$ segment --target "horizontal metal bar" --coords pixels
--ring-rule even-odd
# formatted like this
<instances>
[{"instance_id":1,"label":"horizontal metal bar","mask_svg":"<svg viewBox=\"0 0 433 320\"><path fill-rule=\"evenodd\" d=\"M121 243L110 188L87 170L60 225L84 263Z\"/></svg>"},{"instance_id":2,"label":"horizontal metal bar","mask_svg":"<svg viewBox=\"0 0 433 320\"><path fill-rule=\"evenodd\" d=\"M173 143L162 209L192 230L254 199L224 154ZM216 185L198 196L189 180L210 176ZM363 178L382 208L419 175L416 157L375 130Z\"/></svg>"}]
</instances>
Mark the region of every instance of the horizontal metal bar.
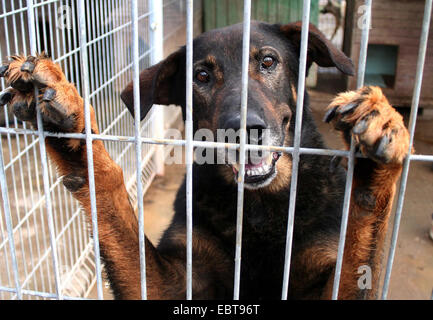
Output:
<instances>
[{"instance_id":1,"label":"horizontal metal bar","mask_svg":"<svg viewBox=\"0 0 433 320\"><path fill-rule=\"evenodd\" d=\"M410 155L409 158L410 161L420 161L429 162L433 162L433 155Z\"/></svg>"},{"instance_id":2,"label":"horizontal metal bar","mask_svg":"<svg viewBox=\"0 0 433 320\"><path fill-rule=\"evenodd\" d=\"M89 241L85 248L81 250L80 255L76 260L73 266L68 270L67 277L66 275L63 279L63 284L67 284L73 279L72 277L76 272L78 270L78 266L81 266L83 262L89 254L93 248L92 242L90 241ZM93 280L96 282L96 279ZM67 287L66 285L63 287Z\"/></svg>"},{"instance_id":3,"label":"horizontal metal bar","mask_svg":"<svg viewBox=\"0 0 433 320\"><path fill-rule=\"evenodd\" d=\"M89 97L90 99L97 95L97 94L113 82L117 79L124 73L133 66L133 63L131 63L128 65L120 71L114 76L99 87L91 93ZM152 48L148 50L139 57L139 60L141 60L148 55L155 49L153 48Z\"/></svg>"},{"instance_id":4,"label":"horizontal metal bar","mask_svg":"<svg viewBox=\"0 0 433 320\"><path fill-rule=\"evenodd\" d=\"M37 209L45 202L46 196L47 195L43 194L36 203L26 214L13 229L13 233L16 233L22 226L33 214L36 210ZM54 184L50 186L49 194L50 193L51 194L56 186L59 184L62 179L58 178ZM6 237L4 241L0 244L0 249L6 244L9 238L10 237Z\"/></svg>"},{"instance_id":5,"label":"horizontal metal bar","mask_svg":"<svg viewBox=\"0 0 433 320\"><path fill-rule=\"evenodd\" d=\"M5 171L6 171L17 161L26 153L30 151L29 150L37 144L39 140L39 138L37 138L29 145L16 155L13 159L9 161L7 165L5 165Z\"/></svg>"},{"instance_id":6,"label":"horizontal metal bar","mask_svg":"<svg viewBox=\"0 0 433 320\"><path fill-rule=\"evenodd\" d=\"M46 0L48 1L44 1L39 3L35 3L33 6L33 8L36 8L46 5L58 2L60 2L60 0Z\"/></svg>"},{"instance_id":7,"label":"horizontal metal bar","mask_svg":"<svg viewBox=\"0 0 433 320\"><path fill-rule=\"evenodd\" d=\"M24 7L22 8L10 11L6 13L0 15L0 19L13 15L17 14L18 13L25 12L27 11L27 7Z\"/></svg>"},{"instance_id":8,"label":"horizontal metal bar","mask_svg":"<svg viewBox=\"0 0 433 320\"><path fill-rule=\"evenodd\" d=\"M167 3L164 3L163 6L164 8L171 5L172 4L177 2L180 0L173 0Z\"/></svg>"},{"instance_id":9,"label":"horizontal metal bar","mask_svg":"<svg viewBox=\"0 0 433 320\"><path fill-rule=\"evenodd\" d=\"M131 21L111 30L112 31L106 32L108 33L103 34L96 38L92 40L87 42L86 47L88 47L105 38L120 31L121 30L129 26L132 26L132 21ZM148 12L138 17L138 21L139 21L149 16L152 12Z\"/></svg>"},{"instance_id":10,"label":"horizontal metal bar","mask_svg":"<svg viewBox=\"0 0 433 320\"><path fill-rule=\"evenodd\" d=\"M70 51L66 54L62 56L57 58L58 59L52 60L57 63L58 63L77 53L80 52L80 48L75 48L77 49L74 49Z\"/></svg>"},{"instance_id":11,"label":"horizontal metal bar","mask_svg":"<svg viewBox=\"0 0 433 320\"><path fill-rule=\"evenodd\" d=\"M48 247L43 254L39 258L37 263L33 268L27 275L27 276L23 282L22 284L23 288L33 276L34 274L42 264L52 251L51 247ZM61 231L56 237L56 241L60 241L59 240L66 231L66 227L64 227ZM81 210L77 210L77 212L70 220L70 222L75 219L75 217L79 215L77 213Z\"/></svg>"},{"instance_id":12,"label":"horizontal metal bar","mask_svg":"<svg viewBox=\"0 0 433 320\"><path fill-rule=\"evenodd\" d=\"M104 135L112 129L125 115L129 113L129 110L127 109L125 109L119 113L113 121L105 128L101 134Z\"/></svg>"},{"instance_id":13,"label":"horizontal metal bar","mask_svg":"<svg viewBox=\"0 0 433 320\"><path fill-rule=\"evenodd\" d=\"M41 298L57 299L57 295L55 294L40 291L28 290L23 289L21 292L22 294L36 296L43 297ZM69 300L96 300L94 299L82 298L80 297L62 296L62 299ZM12 293L16 293L16 290L12 288L1 286L0 287L0 291L8 292Z\"/></svg>"},{"instance_id":14,"label":"horizontal metal bar","mask_svg":"<svg viewBox=\"0 0 433 320\"><path fill-rule=\"evenodd\" d=\"M22 284L23 288L31 278L33 275L42 264L52 251L52 247L48 247L45 251L40 257L38 262L28 274ZM64 234L67 230L67 227L77 218L80 213L81 209L78 209L68 221L67 223L62 229L56 236L55 240L56 242L60 240L60 239Z\"/></svg>"},{"instance_id":15,"label":"horizontal metal bar","mask_svg":"<svg viewBox=\"0 0 433 320\"><path fill-rule=\"evenodd\" d=\"M299 150L300 154L308 155L331 156L349 157L350 151L330 149L304 148L300 148ZM240 144L204 141L193 141L193 147L210 148L222 148L236 150L240 148ZM280 152L292 154L293 152L293 147L286 147L267 145L254 145L246 144L247 151L265 151ZM120 136L114 135L92 134L92 140L99 140L113 142L135 143L135 138L132 136ZM186 146L186 140L172 139L161 139L142 137L141 142L145 144L170 145L177 146ZM0 134L6 134L37 135L37 132L29 129L9 128L0 127ZM79 133L63 133L43 132L46 137L66 138L77 139L86 139L86 135ZM418 161L433 162L433 155L410 155L408 160ZM355 158L366 158L363 154L357 153Z\"/></svg>"}]
</instances>

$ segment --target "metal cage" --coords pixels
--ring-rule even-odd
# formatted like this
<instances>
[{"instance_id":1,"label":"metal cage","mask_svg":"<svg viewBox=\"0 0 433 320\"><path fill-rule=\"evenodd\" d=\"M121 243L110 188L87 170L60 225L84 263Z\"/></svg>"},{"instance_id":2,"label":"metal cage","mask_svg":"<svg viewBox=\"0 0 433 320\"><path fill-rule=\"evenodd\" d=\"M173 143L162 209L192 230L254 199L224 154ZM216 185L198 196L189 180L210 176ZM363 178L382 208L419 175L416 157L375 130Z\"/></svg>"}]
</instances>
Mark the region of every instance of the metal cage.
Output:
<instances>
[{"instance_id":1,"label":"metal cage","mask_svg":"<svg viewBox=\"0 0 433 320\"><path fill-rule=\"evenodd\" d=\"M241 127L240 144L193 141L192 96L192 65L194 17L194 0L164 1L110 0L97 2L48 0L18 0L7 3L2 0L3 9L0 13L0 32L4 38L1 45L0 60L14 52L33 53L48 49L54 60L60 63L68 79L76 84L85 101L86 119L86 131L82 134L55 134L43 131L41 118L38 113L39 130L35 131L9 117L8 110L4 109L5 125L1 127L0 178L3 204L0 222L0 299L50 298L57 299L76 299L88 297L89 291L96 282L98 300L103 298L103 282L101 276L93 167L92 140L103 140L110 154L123 168L127 186L138 209L142 298L146 299L146 281L144 251L143 210L142 197L154 176L161 169L161 162L169 147L182 146L186 148L187 188L187 216L186 299L192 299L192 173L193 153L194 147L240 149L240 179L238 186L237 229L233 299L239 299L242 243L243 197L244 191L245 151L264 149L292 154L292 179L290 193L284 275L281 298L286 300L288 291L299 160L302 154L346 157L348 164L341 231L332 298L337 299L345 240L354 165L355 150L353 141L349 151L301 148L301 131L310 9L311 0L303 0L303 21L294 145L290 147L262 146L246 144L246 124L251 0L244 1ZM141 125L138 116L133 122L119 101L119 91L132 78L134 82L135 114L139 114L139 93L138 88L139 70L162 60L164 40L175 41L171 38L186 22L187 76L185 139L165 139L163 126L180 115L174 108L164 112L157 107ZM60 185L59 177L47 160L44 139L48 136L86 139L91 196L92 230L88 231L77 203ZM411 161L433 161L433 155L411 155L419 102L432 8L432 0L426 0L414 92L409 125L410 139L409 155L404 162L384 283L381 298L387 298L409 170ZM372 0L366 0L366 21L362 33L357 83L359 87L363 86L371 15ZM95 106L102 134L91 134L89 103ZM163 18L168 11L171 15L169 21ZM89 236L89 232L93 232L93 242ZM169 23L172 29L166 32Z\"/></svg>"}]
</instances>

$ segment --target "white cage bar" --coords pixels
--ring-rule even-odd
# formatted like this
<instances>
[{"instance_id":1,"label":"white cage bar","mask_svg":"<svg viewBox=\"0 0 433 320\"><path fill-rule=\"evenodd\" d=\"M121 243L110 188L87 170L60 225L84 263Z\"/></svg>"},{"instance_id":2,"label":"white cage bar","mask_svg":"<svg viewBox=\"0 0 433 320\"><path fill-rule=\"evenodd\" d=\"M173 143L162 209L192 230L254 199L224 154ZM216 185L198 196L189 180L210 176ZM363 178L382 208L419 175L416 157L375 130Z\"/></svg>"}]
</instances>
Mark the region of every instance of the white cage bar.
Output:
<instances>
[{"instance_id":1,"label":"white cage bar","mask_svg":"<svg viewBox=\"0 0 433 320\"><path fill-rule=\"evenodd\" d=\"M160 163L155 163L155 159L161 160L160 147L182 146L186 148L187 182L187 214L186 299L192 299L192 176L193 150L198 147L239 149L241 166L238 190L236 252L233 296L236 301L240 295L240 269L241 263L245 151L254 150L278 151L291 154L293 160L288 219L282 299L287 299L289 283L293 226L295 211L299 158L304 154L344 157L348 159L348 167L340 238L332 298L337 300L343 254L355 157L363 157L356 153L353 142L349 151L305 148L301 148L301 127L306 68L309 20L311 0L303 0L303 26L299 69L297 110L293 147L250 145L246 143L246 126L251 0L244 0L244 27L242 75L241 134L240 144L193 141L192 96L192 74L194 5L193 0L165 1L110 0L90 3L69 1L15 0L8 5L2 0L3 9L0 13L0 23L5 31L5 42L0 49L0 60L16 52L33 53L50 49L54 60L60 63L68 79L75 83L85 101L86 127L85 133L61 134L43 131L40 114L38 118L39 130L35 131L13 119L13 126L10 125L8 110L4 108L6 123L0 130L2 138L0 146L0 181L3 203L0 224L0 299L85 299L96 282L98 299L103 299L97 227L95 192L91 140L104 140L109 153L124 170L127 188L138 210L142 299L147 298L146 286L143 217L142 197L156 173L161 170ZM138 79L139 70L161 60L162 38L151 34L151 30L162 26L163 9L180 3L186 12L187 83L186 99L186 136L184 140L166 139L151 129L171 120L154 111L140 125ZM93 237L91 241L78 205L66 191L60 187L60 179L46 159L44 137L66 137L86 140L91 193ZM382 300L387 297L409 169L411 160L433 162L433 155L411 155L419 102L432 8L432 0L426 0L409 128L410 140L409 154L405 159L388 261L382 295ZM360 63L358 67L358 88L363 85L372 5L372 0L366 0L367 25L362 34ZM135 122L129 118L118 97L119 91L131 78L134 82ZM89 104L102 108L95 108L102 134L93 134L90 129ZM31 228L30 223L41 228L43 234L49 233L49 239L38 238L32 244L29 238ZM64 22L67 28L59 32L56 17L60 10L67 12ZM24 200L23 211L18 208L20 190L23 197L30 193L30 201ZM59 214L59 218L53 218L53 209ZM109 22L103 23L101 17L107 17ZM15 206L10 200L13 195ZM14 31L11 39L10 28ZM4 79L0 84L5 88Z\"/></svg>"},{"instance_id":2,"label":"white cage bar","mask_svg":"<svg viewBox=\"0 0 433 320\"><path fill-rule=\"evenodd\" d=\"M63 187L60 179L49 162L46 174L41 173L41 155L46 153L40 151L39 132L31 130L11 117L6 108L1 108L7 120L2 132L2 146L4 158L5 181L10 185L8 197L13 196L12 207L9 211L12 218L11 235L19 239L17 248L12 251L14 242L7 234L7 212L3 207L0 222L1 235L0 242L0 299L13 299L19 293L21 298L56 298L87 297L97 281L98 298L102 298L102 283L97 270L100 259L95 257L99 250L94 250L95 243L90 239L85 221L76 202ZM114 134L125 137L134 136L132 121L120 100L119 93L131 79L133 64L131 50L133 43L131 35L132 22L130 1L120 0L87 3L83 17L86 35L88 40L85 44L79 42L80 33L77 1L34 1L16 0L8 2L2 0L0 24L6 40L1 43L0 57L2 61L8 56L18 52L27 54L48 49L53 59L61 65L68 79L76 85L81 95L85 96L82 91L84 79L80 66L87 70L98 70L88 74L88 99L95 109L101 130L101 135ZM177 45L183 44L175 38L183 26L184 0L161 1L161 7L178 23L168 27L165 35L159 34L151 39L149 32L150 18L153 12L148 5L140 1L138 5L138 23L140 28L139 51L139 69L150 67L150 61L162 58L162 43L170 41ZM127 187L132 199L137 199L137 178L135 173L136 153L131 144L122 144L107 142L106 147L113 158L124 170ZM152 112L140 126L140 132L143 137L164 136L164 121L172 122L180 116L179 111L172 108L169 112ZM164 160L157 156L157 147L140 144L142 148L141 164L143 192L147 189ZM55 212L54 226L50 229L47 220L47 209ZM83 52L82 45L88 50L88 64L79 64ZM31 242L26 236L36 228L40 230ZM52 252L57 252L59 266L53 267ZM25 257L18 259L14 268L12 255L16 253ZM163 156L169 152L172 146L161 147ZM14 282L13 271L18 271L18 288ZM152 133L156 126L163 131L156 134ZM54 234L52 245L46 234ZM47 205L47 197L52 198L51 205ZM15 207L21 201L24 208ZM49 182L44 185L42 181L47 177ZM50 136L49 132L43 132L45 137ZM56 268L59 275L53 278ZM162 21L158 21L160 28L162 32ZM23 129L26 134L16 134ZM57 279L59 289L54 288ZM83 133L82 138L87 139L87 135ZM34 21L29 22L33 13ZM162 13L156 19L162 19ZM2 89L5 83L1 79Z\"/></svg>"}]
</instances>

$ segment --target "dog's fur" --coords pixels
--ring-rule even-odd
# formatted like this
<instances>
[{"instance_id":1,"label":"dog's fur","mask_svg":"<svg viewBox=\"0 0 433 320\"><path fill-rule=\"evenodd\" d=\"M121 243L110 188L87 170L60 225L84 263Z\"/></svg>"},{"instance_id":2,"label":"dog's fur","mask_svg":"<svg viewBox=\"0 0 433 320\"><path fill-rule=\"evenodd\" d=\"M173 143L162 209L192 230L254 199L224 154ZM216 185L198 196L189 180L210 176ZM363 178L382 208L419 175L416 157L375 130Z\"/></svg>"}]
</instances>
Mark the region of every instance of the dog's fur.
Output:
<instances>
[{"instance_id":1,"label":"dog's fur","mask_svg":"<svg viewBox=\"0 0 433 320\"><path fill-rule=\"evenodd\" d=\"M408 149L409 138L401 117L389 104L380 89L367 87L357 91L340 94L330 105L325 120L342 132L343 139L348 147L352 136L365 157L356 161L339 295L341 299L374 298L377 292L381 249L398 177ZM302 155L300 159L289 293L289 299L330 298L339 238L346 172L333 158L313 155ZM233 294L234 252L235 248L237 189L232 169L225 165L193 165L193 298L209 299L220 298L231 299ZM273 180L261 187L246 182L244 211L240 298L277 299L281 297L292 159L290 155L284 153L276 163L276 174ZM248 121L263 123L286 146L292 146L295 123L301 24L275 25L253 22L251 32L251 53L249 75ZM141 298L138 232L138 225L124 185L122 171L109 156L101 141L95 139L93 143L96 195L101 253L115 297L121 299L137 299ZM200 35L194 42L194 129L230 127L239 118L242 26L236 25ZM57 132L84 132L83 101L72 84L68 83L60 68L44 55L34 57L13 56L0 70L0 76L4 76L11 87L4 92L0 99L4 103L9 102L18 118L36 125L33 89L36 85L40 90L39 105L46 130ZM174 206L175 216L156 248L146 239L146 268L149 299L185 299L186 231L185 182L179 190ZM140 78L141 119L153 104L179 104L185 112L185 47L181 49L160 63L142 72ZM89 218L90 207L85 140L50 137L46 139L49 156L56 165L65 185L80 203ZM329 42L315 27L310 26L307 67L314 62L324 67L336 67L346 74L354 74L352 62ZM321 148L326 147L314 124L306 95L302 126L302 147ZM361 290L358 286L358 267L369 264L373 273L373 290ZM122 98L131 111L133 107L132 83L122 92ZM264 56L272 56L275 60L271 67L264 65ZM99 132L92 109L91 120L93 133ZM204 69L207 73L206 81L199 81L197 75Z\"/></svg>"}]
</instances>

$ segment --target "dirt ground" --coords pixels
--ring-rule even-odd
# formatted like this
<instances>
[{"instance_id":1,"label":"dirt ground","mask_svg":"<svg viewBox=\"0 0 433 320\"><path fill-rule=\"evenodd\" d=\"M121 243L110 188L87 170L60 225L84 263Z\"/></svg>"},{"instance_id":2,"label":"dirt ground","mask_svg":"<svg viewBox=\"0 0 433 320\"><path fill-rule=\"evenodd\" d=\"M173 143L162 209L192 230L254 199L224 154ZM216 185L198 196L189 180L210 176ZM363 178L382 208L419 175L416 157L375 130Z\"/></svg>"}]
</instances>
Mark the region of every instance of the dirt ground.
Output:
<instances>
[{"instance_id":1,"label":"dirt ground","mask_svg":"<svg viewBox=\"0 0 433 320\"><path fill-rule=\"evenodd\" d=\"M388 299L403 299L407 300L422 299L432 299L433 279L433 242L429 237L428 233L431 227L433 208L433 163L412 161L410 167L407 186L395 257L391 278ZM332 98L334 94L340 91L338 85L330 87L335 81L323 81L319 81L319 86L314 90L309 90L311 98L310 104L318 126L329 147L342 149L340 140L327 124L323 123L324 109ZM417 118L414 146L417 154L433 154L433 110L423 110L422 115ZM392 232L394 212L393 211L387 235L389 243ZM404 116L407 126L409 115L409 109L399 109ZM389 245L385 252L387 258ZM385 272L385 268L382 273L382 279Z\"/></svg>"},{"instance_id":2,"label":"dirt ground","mask_svg":"<svg viewBox=\"0 0 433 320\"><path fill-rule=\"evenodd\" d=\"M428 232L431 224L433 209L433 169L431 163L417 162L412 162L408 182L397 247L391 279L388 299L431 299L433 284L433 241L429 239ZM166 166L165 176L157 177L144 197L145 221L145 233L155 244L170 221L173 213L172 205L178 188L184 178L185 168L181 165ZM314 90L309 90L311 99L310 104L320 131L323 135L328 146L332 148L343 148L339 138L328 126L321 121L324 114L324 109L338 90L338 86L333 82L322 81L325 85L320 86ZM417 128L415 138L415 148L418 154L433 154L433 117L425 116L418 117ZM387 235L389 241L392 231L393 220ZM107 291L105 298L111 297ZM330 82L335 85L329 86Z\"/></svg>"}]
</instances>

